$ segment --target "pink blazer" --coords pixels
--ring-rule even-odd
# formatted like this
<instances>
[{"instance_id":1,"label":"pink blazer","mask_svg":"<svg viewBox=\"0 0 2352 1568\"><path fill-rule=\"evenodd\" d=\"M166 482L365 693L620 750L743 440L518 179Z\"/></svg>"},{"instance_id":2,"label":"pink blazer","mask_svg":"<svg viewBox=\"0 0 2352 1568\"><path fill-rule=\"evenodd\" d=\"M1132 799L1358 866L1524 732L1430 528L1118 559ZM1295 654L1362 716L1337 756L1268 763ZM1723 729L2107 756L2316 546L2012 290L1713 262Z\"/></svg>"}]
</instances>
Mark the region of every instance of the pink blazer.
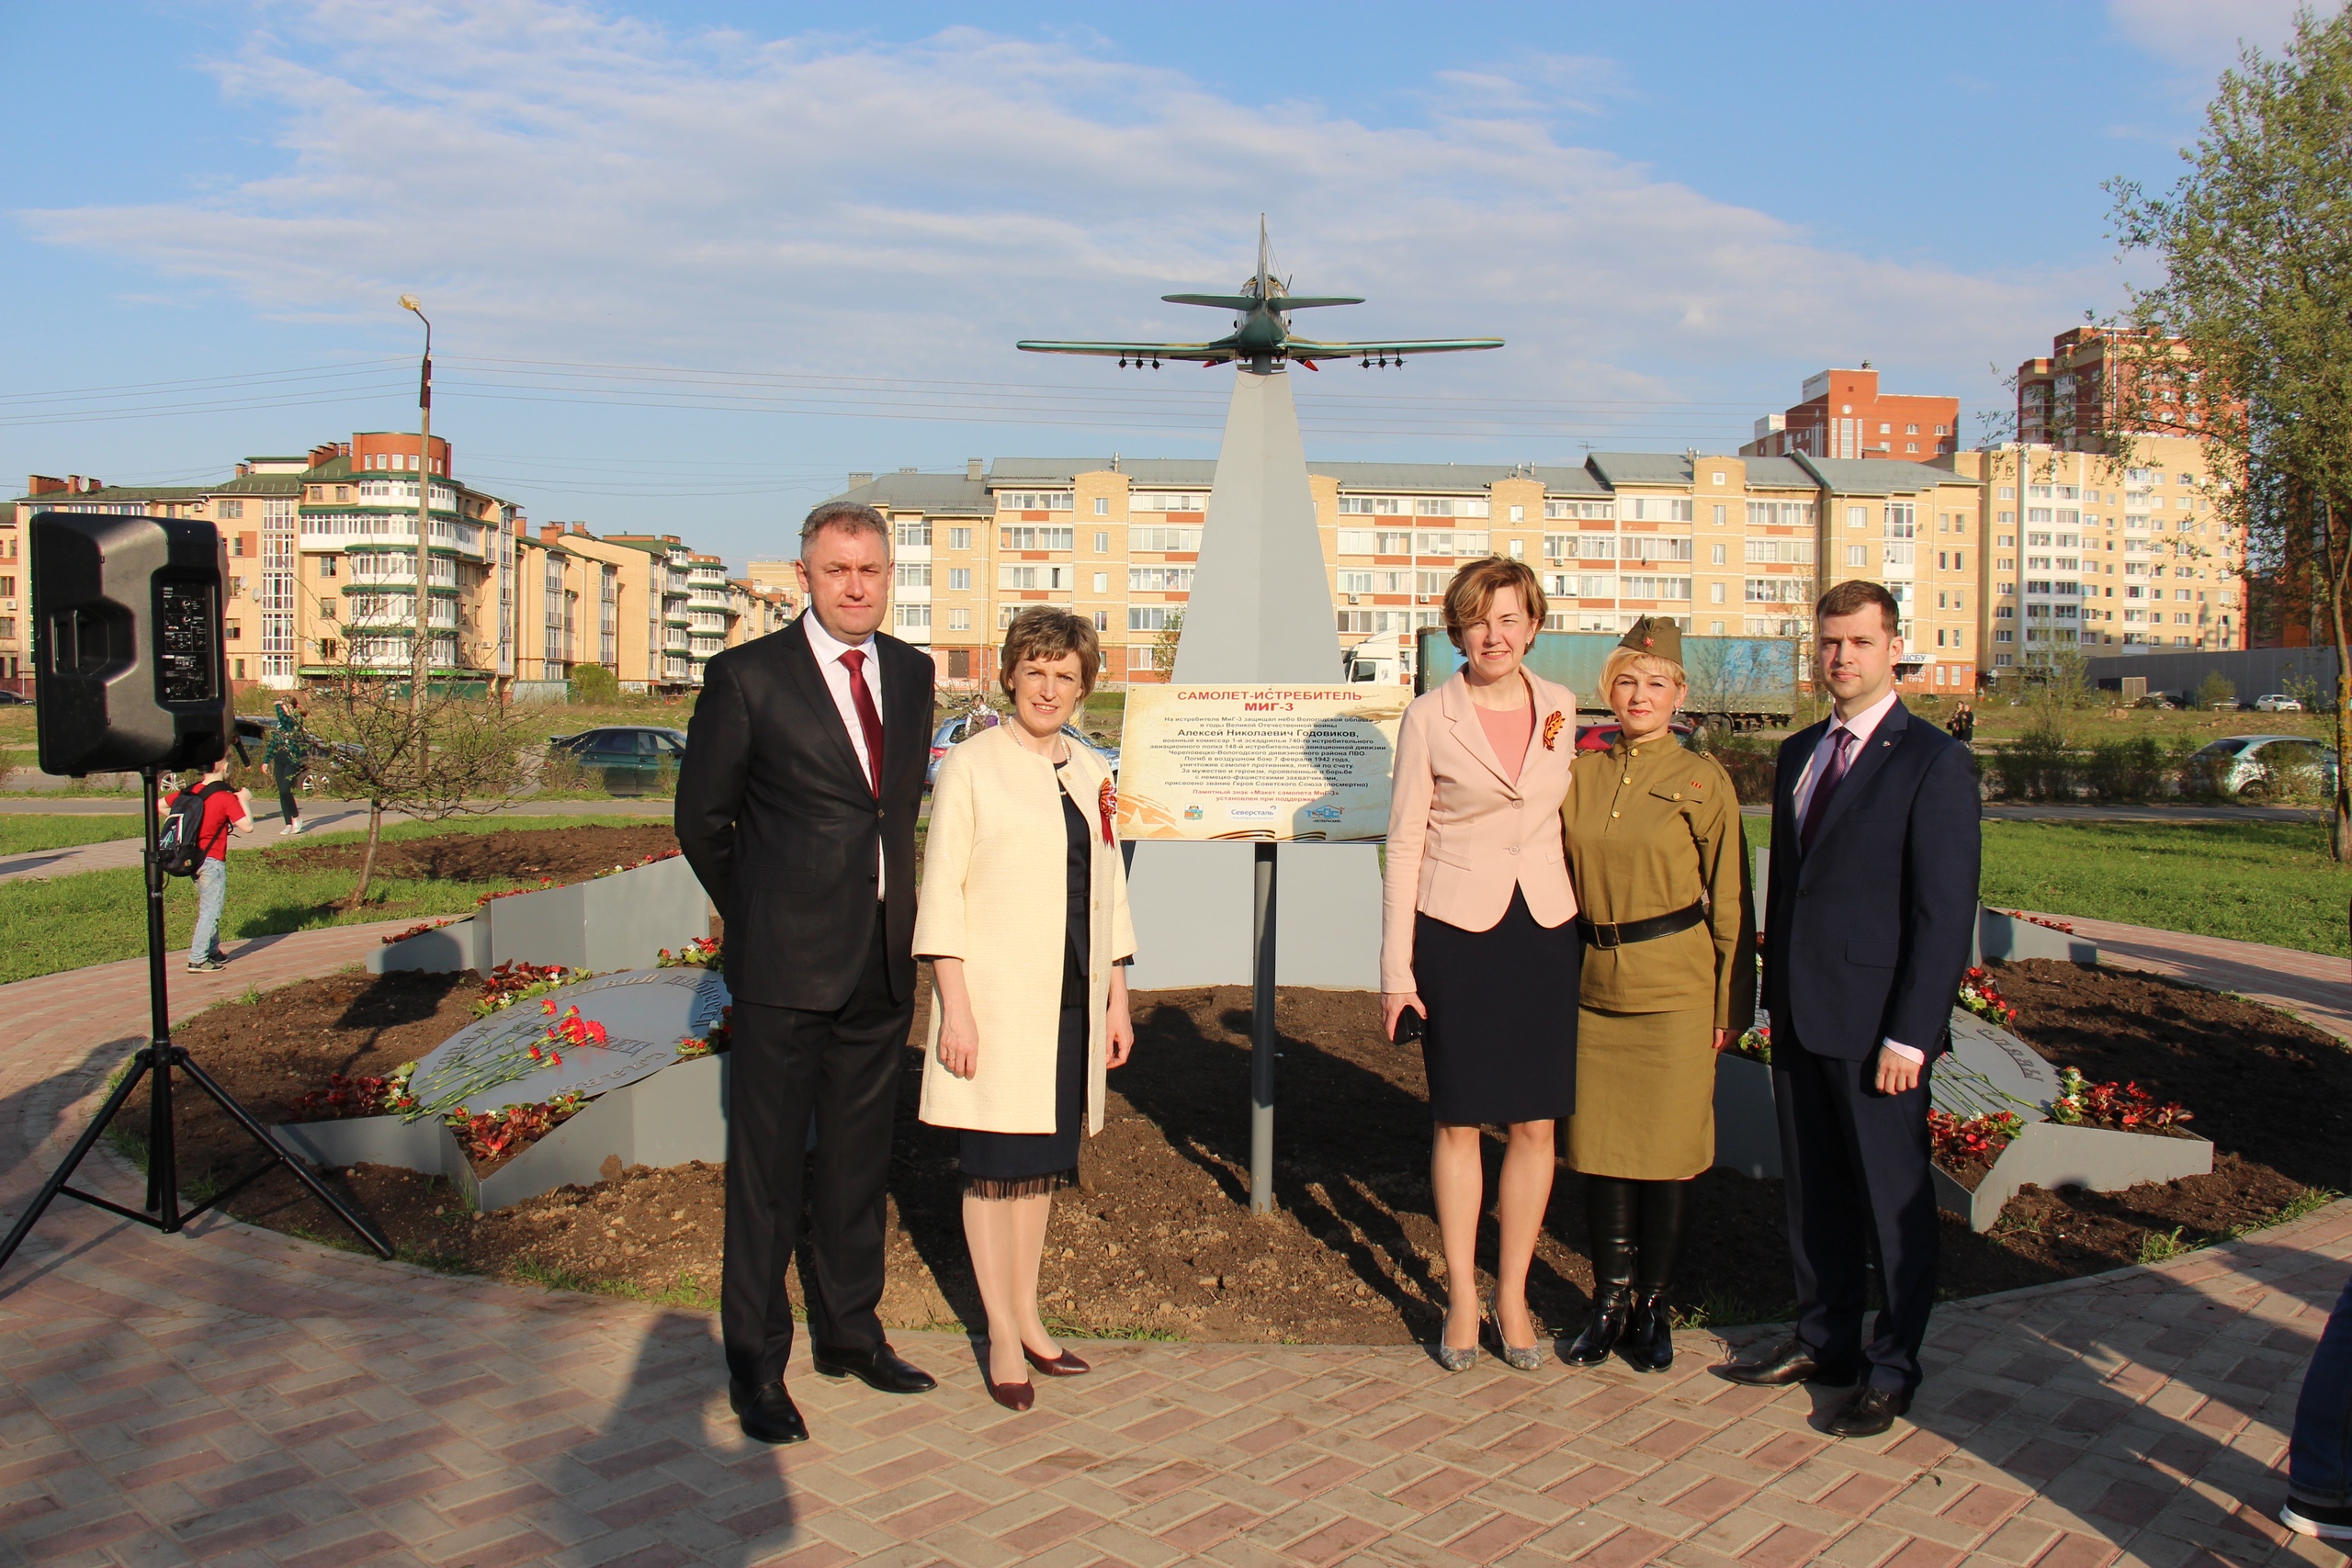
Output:
<instances>
[{"instance_id":1,"label":"pink blazer","mask_svg":"<svg viewBox=\"0 0 2352 1568\"><path fill-rule=\"evenodd\" d=\"M1577 909L1566 866L1562 811L1575 755L1576 702L1569 689L1522 671L1533 697L1536 720L1516 784L1510 782L1482 728L1460 673L1412 702L1401 721L1394 773L1384 883L1381 986L1387 992L1412 991L1414 918L1417 911L1469 931L1492 930L1507 912L1514 888L1521 889L1534 920L1549 930L1572 919Z\"/></svg>"}]
</instances>

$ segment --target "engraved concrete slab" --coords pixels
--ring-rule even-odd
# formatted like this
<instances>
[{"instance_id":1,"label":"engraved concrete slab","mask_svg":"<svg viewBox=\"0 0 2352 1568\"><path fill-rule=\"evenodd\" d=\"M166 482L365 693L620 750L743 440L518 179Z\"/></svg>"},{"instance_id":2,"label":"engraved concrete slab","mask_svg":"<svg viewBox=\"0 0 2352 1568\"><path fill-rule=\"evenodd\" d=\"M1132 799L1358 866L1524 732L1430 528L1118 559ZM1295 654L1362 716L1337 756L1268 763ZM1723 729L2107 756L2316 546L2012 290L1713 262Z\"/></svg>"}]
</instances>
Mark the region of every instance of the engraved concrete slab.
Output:
<instances>
[{"instance_id":1,"label":"engraved concrete slab","mask_svg":"<svg viewBox=\"0 0 2352 1568\"><path fill-rule=\"evenodd\" d=\"M607 974L560 988L548 997L560 1011L577 1005L582 1018L602 1024L608 1033L604 1046L562 1046L562 1065L545 1066L517 1080L468 1095L469 1110L484 1111L513 1104L540 1102L568 1091L593 1097L642 1078L677 1061L681 1042L706 1035L729 1000L725 982L718 973L694 966ZM417 1099L429 1104L495 1059L520 1051L542 1037L550 1019L537 1001L526 1001L476 1021L420 1058L410 1086Z\"/></svg>"}]
</instances>

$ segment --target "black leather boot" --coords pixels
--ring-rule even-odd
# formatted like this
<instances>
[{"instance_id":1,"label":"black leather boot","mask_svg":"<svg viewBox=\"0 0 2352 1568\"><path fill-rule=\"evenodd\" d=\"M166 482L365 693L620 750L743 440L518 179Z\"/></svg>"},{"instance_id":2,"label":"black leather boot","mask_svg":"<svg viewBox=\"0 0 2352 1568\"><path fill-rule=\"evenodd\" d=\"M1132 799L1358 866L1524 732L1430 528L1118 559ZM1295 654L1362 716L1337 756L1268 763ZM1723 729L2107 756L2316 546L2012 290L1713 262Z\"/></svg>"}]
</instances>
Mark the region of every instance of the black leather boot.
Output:
<instances>
[{"instance_id":1,"label":"black leather boot","mask_svg":"<svg viewBox=\"0 0 2352 1568\"><path fill-rule=\"evenodd\" d=\"M1636 1213L1635 1183L1617 1179L1586 1176L1586 1201L1595 1286L1592 1313L1586 1325L1564 1354L1570 1365L1597 1365L1606 1360L1624 1335L1633 1305L1634 1235Z\"/></svg>"},{"instance_id":2,"label":"black leather boot","mask_svg":"<svg viewBox=\"0 0 2352 1568\"><path fill-rule=\"evenodd\" d=\"M1638 1221L1636 1226L1637 1278L1628 1323L1619 1348L1628 1363L1642 1372L1661 1372L1670 1368L1673 1359L1672 1318L1664 1300L1679 1250L1688 1182L1676 1180L1633 1182L1637 1190Z\"/></svg>"}]
</instances>

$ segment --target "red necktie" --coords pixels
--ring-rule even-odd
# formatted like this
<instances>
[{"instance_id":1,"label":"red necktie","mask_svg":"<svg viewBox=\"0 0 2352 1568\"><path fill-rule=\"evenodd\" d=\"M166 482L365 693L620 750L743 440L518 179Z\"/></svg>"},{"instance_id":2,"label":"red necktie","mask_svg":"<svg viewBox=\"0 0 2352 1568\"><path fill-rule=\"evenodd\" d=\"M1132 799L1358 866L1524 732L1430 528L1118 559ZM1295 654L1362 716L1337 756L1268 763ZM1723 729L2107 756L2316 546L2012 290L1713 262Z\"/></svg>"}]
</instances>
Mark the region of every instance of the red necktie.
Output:
<instances>
[{"instance_id":1,"label":"red necktie","mask_svg":"<svg viewBox=\"0 0 2352 1568\"><path fill-rule=\"evenodd\" d=\"M1829 802L1849 769L1855 735L1851 730L1840 729L1836 733L1831 755L1809 799L1800 835L1801 852L1809 852L1824 818Z\"/></svg>"},{"instance_id":2,"label":"red necktie","mask_svg":"<svg viewBox=\"0 0 2352 1568\"><path fill-rule=\"evenodd\" d=\"M876 798L880 796L884 734L882 723L862 672L867 655L863 649L850 649L841 654L841 661L851 673L853 700L864 736L868 761L871 786Z\"/></svg>"}]
</instances>

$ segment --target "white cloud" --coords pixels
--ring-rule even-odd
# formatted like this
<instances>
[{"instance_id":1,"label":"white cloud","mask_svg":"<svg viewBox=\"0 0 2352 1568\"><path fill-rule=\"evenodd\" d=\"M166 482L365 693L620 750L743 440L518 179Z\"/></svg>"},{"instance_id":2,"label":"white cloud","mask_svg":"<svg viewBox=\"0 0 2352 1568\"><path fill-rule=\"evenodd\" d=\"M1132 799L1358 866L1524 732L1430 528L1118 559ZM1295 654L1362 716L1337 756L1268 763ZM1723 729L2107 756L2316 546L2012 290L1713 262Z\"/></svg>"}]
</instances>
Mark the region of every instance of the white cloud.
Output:
<instances>
[{"instance_id":1,"label":"white cloud","mask_svg":"<svg viewBox=\"0 0 2352 1568\"><path fill-rule=\"evenodd\" d=\"M2326 0L2109 0L2109 22L2127 39L2166 61L2211 75L2237 63L2242 43L2251 43L2273 53L2292 33L2294 14L2304 4L2323 14L2328 9Z\"/></svg>"},{"instance_id":2,"label":"white cloud","mask_svg":"<svg viewBox=\"0 0 2352 1568\"><path fill-rule=\"evenodd\" d=\"M1240 105L1170 71L1119 62L1078 45L1017 40L959 28L903 47L809 35L771 41L731 30L682 34L624 17L534 0L322 0L279 9L219 72L224 91L272 131L287 156L279 173L173 203L51 209L17 215L41 239L138 261L197 291L223 288L270 316L378 322L402 288L424 295L447 342L474 353L571 359L645 359L763 369L1038 378L1048 367L1011 353L1018 335L1180 335L1216 326L1205 314L1157 304L1159 292L1238 281L1262 209L1302 286L1370 295L1373 303L1317 322L1347 336L1499 332L1516 351L1484 358L1482 389L1617 397L1718 396L1743 367L1849 363L1868 354L1921 389L1976 386L1987 358L2011 359L2112 291L2110 267L1990 275L1826 247L1769 212L1714 200L1557 134L1554 118L1624 90L1604 62L1540 60L1500 79L1487 110L1401 129L1371 129L1309 103Z\"/></svg>"}]
</instances>

